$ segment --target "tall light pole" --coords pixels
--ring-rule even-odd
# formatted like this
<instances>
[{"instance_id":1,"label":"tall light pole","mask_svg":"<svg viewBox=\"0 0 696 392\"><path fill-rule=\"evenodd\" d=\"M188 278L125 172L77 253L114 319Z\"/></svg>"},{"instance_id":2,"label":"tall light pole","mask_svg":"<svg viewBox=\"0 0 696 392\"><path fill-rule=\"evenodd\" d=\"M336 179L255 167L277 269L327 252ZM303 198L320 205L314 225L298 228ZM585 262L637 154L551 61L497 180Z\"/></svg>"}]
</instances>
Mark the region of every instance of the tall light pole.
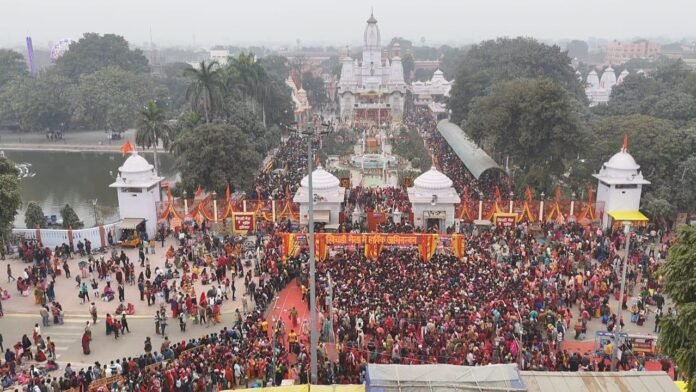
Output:
<instances>
[{"instance_id":1,"label":"tall light pole","mask_svg":"<svg viewBox=\"0 0 696 392\"><path fill-rule=\"evenodd\" d=\"M320 130L315 121L314 127L307 129L301 133L307 136L308 172L308 203L309 253L309 270L310 312L310 368L311 376L310 380L312 384L317 384L318 380L318 360L317 356L318 338L317 323L316 300L316 275L314 233L314 219L313 212L314 197L312 176L313 172L313 157L312 150L313 136L320 136L329 132L326 130ZM323 127L328 128L328 124L321 124Z\"/></svg>"},{"instance_id":2,"label":"tall light pole","mask_svg":"<svg viewBox=\"0 0 696 392\"><path fill-rule=\"evenodd\" d=\"M619 299L617 309L617 319L613 329L614 335L613 339L614 343L611 365L611 371L616 371L618 362L618 351L619 347L618 340L619 334L618 330L622 316L622 309L625 286L625 282L630 251L630 228L631 222L625 220L624 225L624 232L626 235L626 241L623 266L621 280Z\"/></svg>"}]
</instances>

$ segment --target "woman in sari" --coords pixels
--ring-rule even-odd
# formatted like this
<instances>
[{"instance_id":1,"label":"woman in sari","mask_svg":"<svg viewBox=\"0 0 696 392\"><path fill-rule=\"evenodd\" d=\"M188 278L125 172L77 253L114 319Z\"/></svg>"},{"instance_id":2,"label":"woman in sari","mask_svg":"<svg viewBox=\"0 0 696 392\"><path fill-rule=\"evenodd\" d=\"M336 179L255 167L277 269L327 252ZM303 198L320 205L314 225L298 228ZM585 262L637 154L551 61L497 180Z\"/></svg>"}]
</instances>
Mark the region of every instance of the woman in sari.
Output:
<instances>
[{"instance_id":1,"label":"woman in sari","mask_svg":"<svg viewBox=\"0 0 696 392\"><path fill-rule=\"evenodd\" d=\"M90 354L90 336L86 330L83 334L82 339L82 346L83 352L86 356Z\"/></svg>"}]
</instances>

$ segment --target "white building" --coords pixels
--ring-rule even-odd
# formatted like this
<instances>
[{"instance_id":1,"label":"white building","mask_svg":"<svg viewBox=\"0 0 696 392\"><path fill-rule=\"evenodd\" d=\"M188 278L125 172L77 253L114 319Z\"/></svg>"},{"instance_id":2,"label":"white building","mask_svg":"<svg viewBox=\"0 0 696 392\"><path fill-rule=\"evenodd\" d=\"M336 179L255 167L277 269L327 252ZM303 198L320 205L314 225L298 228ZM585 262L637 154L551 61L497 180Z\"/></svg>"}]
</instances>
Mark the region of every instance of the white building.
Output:
<instances>
[{"instance_id":1,"label":"white building","mask_svg":"<svg viewBox=\"0 0 696 392\"><path fill-rule=\"evenodd\" d=\"M116 181L109 186L117 189L118 194L119 213L122 221L128 221L145 220L146 231L149 238L154 238L157 230L157 214L156 203L160 201L160 183L164 178L157 176L152 165L143 157L134 151L126 160L120 168Z\"/></svg>"},{"instance_id":2,"label":"white building","mask_svg":"<svg viewBox=\"0 0 696 392\"><path fill-rule=\"evenodd\" d=\"M309 103L307 93L302 87L298 88L298 87L290 74L286 80L286 85L291 88L291 97L294 109L294 119L298 125L298 129L302 129L303 125L308 119L311 113L310 111L311 107Z\"/></svg>"},{"instance_id":3,"label":"white building","mask_svg":"<svg viewBox=\"0 0 696 392\"><path fill-rule=\"evenodd\" d=\"M403 69L401 58L397 55L390 59L382 57L382 52L380 32L375 18L371 14L364 32L364 44L361 62L350 57L348 53L343 57L340 80L338 84L338 91L341 119L345 121L378 122L400 121L403 115L405 94L407 87L404 80Z\"/></svg>"},{"instance_id":4,"label":"white building","mask_svg":"<svg viewBox=\"0 0 696 392\"><path fill-rule=\"evenodd\" d=\"M592 175L598 180L597 195L596 199L598 204L604 204L604 212L602 222L603 227L607 228L612 224L612 220L609 215L613 213L635 213L639 211L640 202L642 190L642 186L650 184L650 182L644 179L639 166L631 155L627 152L627 141L625 140L621 150L604 163L599 173Z\"/></svg>"},{"instance_id":5,"label":"white building","mask_svg":"<svg viewBox=\"0 0 696 392\"><path fill-rule=\"evenodd\" d=\"M313 202L314 222L319 223L324 223L328 225L339 225L339 216L345 196L345 188L340 187L340 180L320 166L312 172ZM308 224L309 195L308 191L309 183L309 177L305 175L301 181L300 186L292 200L300 206L300 224Z\"/></svg>"},{"instance_id":6,"label":"white building","mask_svg":"<svg viewBox=\"0 0 696 392\"><path fill-rule=\"evenodd\" d=\"M213 49L215 50L210 50L210 60L212 61L216 61L222 66L226 65L230 56L229 50L223 49Z\"/></svg>"},{"instance_id":7,"label":"white building","mask_svg":"<svg viewBox=\"0 0 696 392\"><path fill-rule=\"evenodd\" d=\"M600 79L596 71L592 70L588 75L586 81L586 86L585 91L591 107L601 104L607 104L614 86L621 84L629 73L626 69L621 73L617 79L614 69L610 66L605 69Z\"/></svg>"},{"instance_id":8,"label":"white building","mask_svg":"<svg viewBox=\"0 0 696 392\"><path fill-rule=\"evenodd\" d=\"M446 232L447 227L453 226L455 221L455 207L462 201L454 188L452 180L432 166L430 170L422 174L414 180L414 186L407 189L409 200L411 203L414 216L414 227L426 229L432 227L437 226L439 232L442 233Z\"/></svg>"},{"instance_id":9,"label":"white building","mask_svg":"<svg viewBox=\"0 0 696 392\"><path fill-rule=\"evenodd\" d=\"M417 105L428 106L433 100L437 100L449 96L452 85L452 81L447 81L444 77L442 70L437 69L430 80L425 82L417 81L411 83L411 92L414 97L414 103Z\"/></svg>"}]
</instances>

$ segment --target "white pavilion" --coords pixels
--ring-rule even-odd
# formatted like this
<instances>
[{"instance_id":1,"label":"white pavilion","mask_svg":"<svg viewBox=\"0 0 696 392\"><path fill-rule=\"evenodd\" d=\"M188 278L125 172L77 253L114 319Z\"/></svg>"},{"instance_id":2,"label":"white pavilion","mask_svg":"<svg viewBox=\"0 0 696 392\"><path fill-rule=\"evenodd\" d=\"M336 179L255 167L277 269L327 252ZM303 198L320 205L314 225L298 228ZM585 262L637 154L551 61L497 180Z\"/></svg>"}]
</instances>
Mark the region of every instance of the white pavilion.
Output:
<instances>
[{"instance_id":1,"label":"white pavilion","mask_svg":"<svg viewBox=\"0 0 696 392\"><path fill-rule=\"evenodd\" d=\"M407 86L404 80L402 59L397 55L390 59L382 57L382 49L380 41L380 33L375 17L371 14L364 31L364 44L361 62L350 57L348 53L343 57L340 80L338 84L338 91L341 119L345 121L377 122L400 121L403 114Z\"/></svg>"},{"instance_id":2,"label":"white pavilion","mask_svg":"<svg viewBox=\"0 0 696 392\"><path fill-rule=\"evenodd\" d=\"M624 216L628 218L624 220L647 220L639 211L640 202L642 190L642 186L650 184L643 176L638 165L627 149L627 143L626 138L621 150L604 163L599 173L593 175L598 181L597 194L596 198L598 205L604 204L604 212L602 220L602 225L605 229L612 225L614 219L623 220L617 217Z\"/></svg>"},{"instance_id":3,"label":"white pavilion","mask_svg":"<svg viewBox=\"0 0 696 392\"><path fill-rule=\"evenodd\" d=\"M610 66L604 70L600 79L596 71L594 70L590 71L587 77L585 91L591 107L603 104L607 104L610 98L614 86L622 84L625 78L630 73L626 70L622 71L622 72L617 79L614 69ZM582 80L581 76L578 77Z\"/></svg>"},{"instance_id":4,"label":"white pavilion","mask_svg":"<svg viewBox=\"0 0 696 392\"><path fill-rule=\"evenodd\" d=\"M437 226L439 232L442 233L446 232L447 227L453 226L455 222L455 208L461 201L460 197L453 186L452 180L432 166L431 169L417 177L414 181L414 186L408 188L407 192L411 203L414 216L414 227L426 229L432 227Z\"/></svg>"},{"instance_id":5,"label":"white pavilion","mask_svg":"<svg viewBox=\"0 0 696 392\"><path fill-rule=\"evenodd\" d=\"M445 106L442 102L444 98L449 97L449 95L453 82L445 79L442 71L437 69L430 80L425 82L419 81L415 81L411 83L411 92L414 98L414 104L420 106L428 106L434 113L445 112Z\"/></svg>"},{"instance_id":6,"label":"white pavilion","mask_svg":"<svg viewBox=\"0 0 696 392\"><path fill-rule=\"evenodd\" d=\"M135 229L138 224L144 220L147 234L149 238L153 238L157 230L157 210L156 203L160 201L160 183L164 178L156 175L154 168L144 157L133 151L118 170L118 177L109 187L117 189L118 195L119 214L121 221L118 226L121 229Z\"/></svg>"},{"instance_id":7,"label":"white pavilion","mask_svg":"<svg viewBox=\"0 0 696 392\"><path fill-rule=\"evenodd\" d=\"M345 188L341 187L339 179L319 166L312 172L313 202L314 222L330 225L339 225L339 214L341 210L341 205L344 201L345 192ZM300 186L292 200L300 206L300 224L308 224L309 195L308 190L309 184L309 180L308 176L304 176L300 183Z\"/></svg>"}]
</instances>

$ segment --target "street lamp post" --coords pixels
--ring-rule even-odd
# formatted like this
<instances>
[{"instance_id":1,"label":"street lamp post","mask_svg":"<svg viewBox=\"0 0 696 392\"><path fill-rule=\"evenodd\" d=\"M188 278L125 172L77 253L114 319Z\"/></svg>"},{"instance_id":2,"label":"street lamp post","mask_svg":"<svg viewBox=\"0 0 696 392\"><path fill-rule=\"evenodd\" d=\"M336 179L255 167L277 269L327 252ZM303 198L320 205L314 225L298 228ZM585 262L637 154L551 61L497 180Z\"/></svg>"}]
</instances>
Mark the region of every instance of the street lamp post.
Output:
<instances>
[{"instance_id":1,"label":"street lamp post","mask_svg":"<svg viewBox=\"0 0 696 392\"><path fill-rule=\"evenodd\" d=\"M624 225L624 232L626 236L626 241L620 288L619 299L617 309L617 319L613 330L614 334L613 338L614 342L613 352L611 364L611 370L615 372L617 368L619 347L618 342L619 333L618 330L622 316L622 308L628 261L629 263L630 243L630 228L631 222L625 220Z\"/></svg>"},{"instance_id":2,"label":"street lamp post","mask_svg":"<svg viewBox=\"0 0 696 392\"><path fill-rule=\"evenodd\" d=\"M328 133L328 131L319 131L316 126L312 129L308 129L302 133L307 136L308 184L308 203L309 253L309 265L310 317L310 361L311 383L315 385L318 381L318 360L317 356L318 338L317 323L316 300L316 267L315 263L314 222L313 210L314 198L312 174L313 172L312 136L319 136ZM322 126L329 127L323 123Z\"/></svg>"},{"instance_id":3,"label":"street lamp post","mask_svg":"<svg viewBox=\"0 0 696 392\"><path fill-rule=\"evenodd\" d=\"M94 214L95 226L98 226L98 222L97 207L98 199L96 198L92 200L93 212Z\"/></svg>"}]
</instances>

